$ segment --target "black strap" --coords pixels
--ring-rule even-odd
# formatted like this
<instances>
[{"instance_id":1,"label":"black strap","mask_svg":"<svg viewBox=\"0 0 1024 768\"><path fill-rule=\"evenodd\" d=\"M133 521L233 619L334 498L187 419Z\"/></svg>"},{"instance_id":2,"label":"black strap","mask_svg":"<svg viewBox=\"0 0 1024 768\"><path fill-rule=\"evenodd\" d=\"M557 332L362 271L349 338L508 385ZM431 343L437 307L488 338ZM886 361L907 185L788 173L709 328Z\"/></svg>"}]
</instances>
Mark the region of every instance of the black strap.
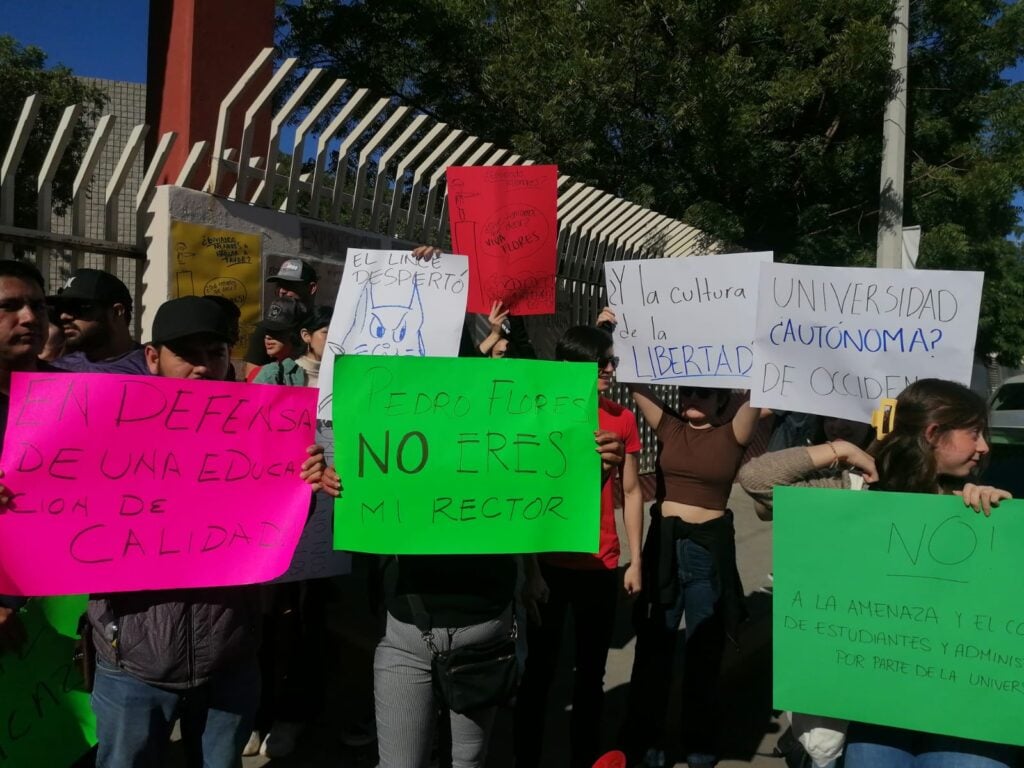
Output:
<instances>
[{"instance_id":1,"label":"black strap","mask_svg":"<svg viewBox=\"0 0 1024 768\"><path fill-rule=\"evenodd\" d=\"M423 633L429 633L432 629L430 617L420 595L414 593L410 593L405 595L411 609L415 626Z\"/></svg>"}]
</instances>

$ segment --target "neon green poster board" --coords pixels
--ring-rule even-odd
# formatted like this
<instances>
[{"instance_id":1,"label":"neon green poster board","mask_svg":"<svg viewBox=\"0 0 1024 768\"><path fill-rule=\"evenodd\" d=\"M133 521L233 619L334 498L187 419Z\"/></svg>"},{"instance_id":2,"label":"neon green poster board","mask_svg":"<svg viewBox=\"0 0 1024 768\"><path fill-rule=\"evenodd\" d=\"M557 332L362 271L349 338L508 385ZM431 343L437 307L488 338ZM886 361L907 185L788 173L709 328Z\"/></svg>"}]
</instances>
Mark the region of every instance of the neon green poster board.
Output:
<instances>
[{"instance_id":1,"label":"neon green poster board","mask_svg":"<svg viewBox=\"0 0 1024 768\"><path fill-rule=\"evenodd\" d=\"M988 518L965 507L958 497L783 487L775 489L774 538L774 704L775 708L1024 746L1024 601L1021 597L1022 558L1024 551L1024 502L1005 502Z\"/></svg>"},{"instance_id":2,"label":"neon green poster board","mask_svg":"<svg viewBox=\"0 0 1024 768\"><path fill-rule=\"evenodd\" d=\"M335 459L343 485L342 497L336 501L334 544L337 549L386 554L486 554L552 551L597 552L599 543L600 495L600 461L593 442L597 423L596 365L513 360L345 355L335 358L333 409Z\"/></svg>"},{"instance_id":3,"label":"neon green poster board","mask_svg":"<svg viewBox=\"0 0 1024 768\"><path fill-rule=\"evenodd\" d=\"M95 724L88 693L82 690L82 680L77 667L72 660L80 615L85 611L87 600L85 595L32 599L20 616L28 638L19 654L0 654L0 765L68 767L96 743Z\"/></svg>"}]
</instances>

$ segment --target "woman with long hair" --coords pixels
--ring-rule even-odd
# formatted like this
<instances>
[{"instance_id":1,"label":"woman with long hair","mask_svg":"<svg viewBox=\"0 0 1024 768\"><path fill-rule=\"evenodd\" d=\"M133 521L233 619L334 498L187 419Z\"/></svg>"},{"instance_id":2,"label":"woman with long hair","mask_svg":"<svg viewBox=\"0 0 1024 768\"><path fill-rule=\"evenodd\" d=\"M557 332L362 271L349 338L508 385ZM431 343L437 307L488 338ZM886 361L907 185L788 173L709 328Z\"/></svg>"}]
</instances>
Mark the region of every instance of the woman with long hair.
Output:
<instances>
[{"instance_id":1,"label":"woman with long hair","mask_svg":"<svg viewBox=\"0 0 1024 768\"><path fill-rule=\"evenodd\" d=\"M796 447L764 455L748 463L739 474L740 485L752 496L763 519L771 519L774 485L788 485L960 495L966 505L987 514L1003 500L1012 498L1007 491L973 483L989 450L986 437L988 411L984 399L959 383L936 379L921 379L908 386L884 415L882 434L865 451L842 439L820 445ZM870 724L851 723L847 732L845 768L1006 768L1016 764L1016 749L1012 747ZM831 467L838 472L822 478L819 472Z\"/></svg>"}]
</instances>

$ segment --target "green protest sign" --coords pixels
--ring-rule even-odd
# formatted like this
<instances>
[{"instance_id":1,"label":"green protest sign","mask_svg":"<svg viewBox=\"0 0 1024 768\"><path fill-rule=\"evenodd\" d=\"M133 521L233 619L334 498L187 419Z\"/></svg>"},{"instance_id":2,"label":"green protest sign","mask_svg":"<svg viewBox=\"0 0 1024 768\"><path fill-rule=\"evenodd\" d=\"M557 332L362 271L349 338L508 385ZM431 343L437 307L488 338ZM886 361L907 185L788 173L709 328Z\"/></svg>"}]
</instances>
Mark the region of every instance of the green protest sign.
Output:
<instances>
[{"instance_id":1,"label":"green protest sign","mask_svg":"<svg viewBox=\"0 0 1024 768\"><path fill-rule=\"evenodd\" d=\"M334 548L385 554L486 554L554 551L597 552L599 542L600 464L594 441L597 419L596 366L589 364L510 360L346 355L335 358L333 400L335 459L344 489L335 507Z\"/></svg>"},{"instance_id":2,"label":"green protest sign","mask_svg":"<svg viewBox=\"0 0 1024 768\"><path fill-rule=\"evenodd\" d=\"M85 611L87 600L85 596L32 599L21 617L28 639L18 654L0 654L0 765L68 767L96 743L95 724L88 693L82 690L82 680L77 667L72 660L80 615Z\"/></svg>"},{"instance_id":3,"label":"green protest sign","mask_svg":"<svg viewBox=\"0 0 1024 768\"><path fill-rule=\"evenodd\" d=\"M775 489L774 542L774 704L776 708L995 742L1024 745L1024 607L1019 594L1021 552L1024 548L1024 502L1005 502L988 518L967 509L957 497L930 495L780 487Z\"/></svg>"}]
</instances>

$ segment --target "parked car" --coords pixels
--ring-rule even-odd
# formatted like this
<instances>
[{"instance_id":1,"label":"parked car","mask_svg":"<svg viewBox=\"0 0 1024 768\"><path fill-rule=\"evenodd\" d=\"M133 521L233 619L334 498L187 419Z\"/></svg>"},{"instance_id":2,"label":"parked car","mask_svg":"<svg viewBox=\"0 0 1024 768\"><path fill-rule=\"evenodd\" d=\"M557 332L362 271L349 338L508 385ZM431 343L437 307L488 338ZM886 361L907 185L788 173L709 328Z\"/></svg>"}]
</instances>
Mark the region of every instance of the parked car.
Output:
<instances>
[{"instance_id":1,"label":"parked car","mask_svg":"<svg viewBox=\"0 0 1024 768\"><path fill-rule=\"evenodd\" d=\"M1024 445L1024 375L1008 378L993 394L990 401L990 422L991 442L995 445Z\"/></svg>"}]
</instances>

